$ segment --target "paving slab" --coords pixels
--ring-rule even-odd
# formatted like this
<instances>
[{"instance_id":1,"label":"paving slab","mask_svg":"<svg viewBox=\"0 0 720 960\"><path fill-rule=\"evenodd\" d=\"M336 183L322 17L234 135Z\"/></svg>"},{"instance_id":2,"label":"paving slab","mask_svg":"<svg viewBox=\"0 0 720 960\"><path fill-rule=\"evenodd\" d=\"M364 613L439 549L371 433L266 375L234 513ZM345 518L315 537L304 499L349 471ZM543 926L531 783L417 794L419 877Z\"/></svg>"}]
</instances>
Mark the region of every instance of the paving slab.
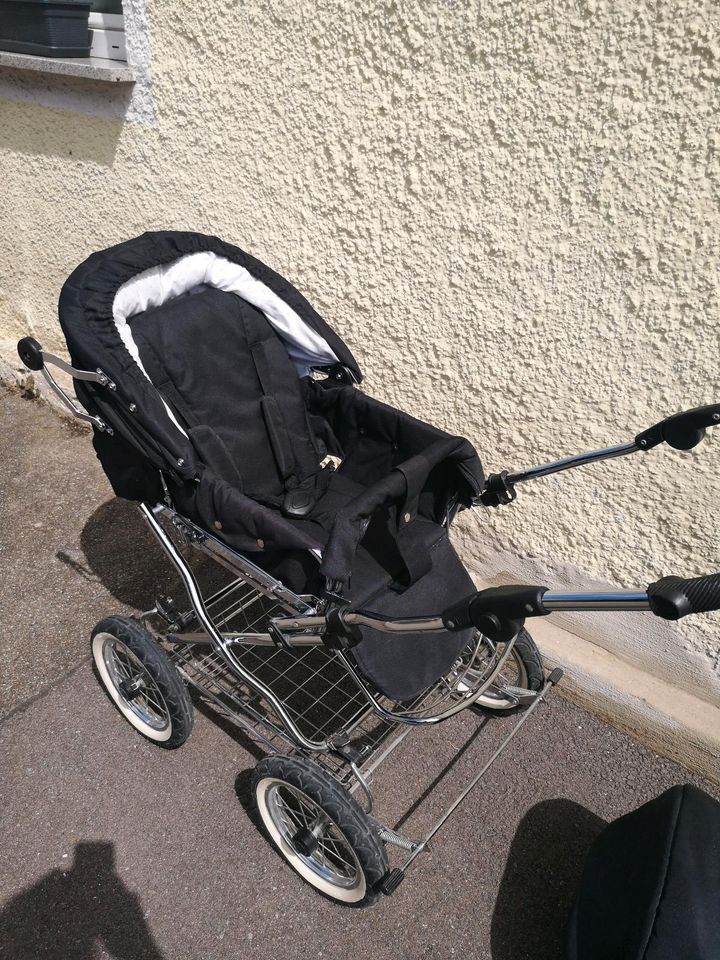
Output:
<instances>
[{"instance_id":1,"label":"paving slab","mask_svg":"<svg viewBox=\"0 0 720 960\"><path fill-rule=\"evenodd\" d=\"M98 687L88 660L88 636L94 622L110 612L141 610L156 594L174 590L174 575L132 506L113 499L87 439L41 404L0 392L0 448L4 481L0 533L4 721L0 725L0 958L10 960L121 960L219 960L267 955L276 958L487 958L509 960L558 958L569 900L589 844L603 825L677 783L695 782L713 794L713 788L557 696L535 715L393 897L364 912L334 906L302 883L264 841L248 813L248 780L261 749L197 708L194 734L182 749L168 753L146 742L127 725ZM394 826L412 810L402 829L419 837L509 729L507 718L484 723L468 712L435 729L411 735L380 770L376 785L378 815ZM439 780L437 788L415 809L412 802ZM458 750L473 736L470 746L453 765Z\"/></svg>"},{"instance_id":2,"label":"paving slab","mask_svg":"<svg viewBox=\"0 0 720 960\"><path fill-rule=\"evenodd\" d=\"M264 841L248 814L247 782L260 752L241 735L234 737L196 710L196 727L188 743L175 752L165 752L139 738L103 695L86 663L41 697L0 724L2 872L0 879L0 956L11 960L117 958L199 960L269 956L282 960L300 957L347 958L490 958L494 960L557 959L570 897L590 843L603 824L690 777L679 767L658 758L623 735L557 697L533 717L487 777L392 897L369 910L357 911L332 905L301 882ZM469 715L409 737L381 770L377 782L377 812L394 824L442 771L481 722ZM497 742L509 720L489 722L438 788L403 826L410 835L420 835Z\"/></svg>"},{"instance_id":3,"label":"paving slab","mask_svg":"<svg viewBox=\"0 0 720 960\"><path fill-rule=\"evenodd\" d=\"M75 421L61 416L45 402L24 398L21 390L8 390L0 384L0 465L3 489L0 501L0 655L4 669L0 673L0 718L46 688L87 657L88 627L109 613L137 610L175 583L174 575L133 505L114 498L92 448L89 431Z\"/></svg>"}]
</instances>

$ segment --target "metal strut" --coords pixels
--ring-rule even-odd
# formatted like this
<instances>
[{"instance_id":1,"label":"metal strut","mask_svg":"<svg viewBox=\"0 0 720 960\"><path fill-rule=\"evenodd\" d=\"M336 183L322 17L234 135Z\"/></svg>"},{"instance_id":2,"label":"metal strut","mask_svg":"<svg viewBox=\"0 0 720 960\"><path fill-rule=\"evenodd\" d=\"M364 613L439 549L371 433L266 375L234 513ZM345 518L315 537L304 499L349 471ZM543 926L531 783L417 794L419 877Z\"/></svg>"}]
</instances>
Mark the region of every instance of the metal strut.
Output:
<instances>
[{"instance_id":1,"label":"metal strut","mask_svg":"<svg viewBox=\"0 0 720 960\"><path fill-rule=\"evenodd\" d=\"M459 795L421 842L417 843L402 867L389 871L378 884L378 888L387 895L395 891L403 880L406 872L420 854L427 849L432 840L472 791L538 707L545 699L550 690L562 679L563 671L557 667L549 675L539 695L523 714L509 733L464 790Z\"/></svg>"},{"instance_id":2,"label":"metal strut","mask_svg":"<svg viewBox=\"0 0 720 960\"><path fill-rule=\"evenodd\" d=\"M281 701L271 689L256 679L230 651L228 641L217 629L208 613L195 576L147 504L141 502L139 509L150 528L163 547L180 574L199 623L210 636L217 651L242 680L265 699L280 719L297 745L311 752L324 752L332 746L327 740L311 741L303 735Z\"/></svg>"}]
</instances>

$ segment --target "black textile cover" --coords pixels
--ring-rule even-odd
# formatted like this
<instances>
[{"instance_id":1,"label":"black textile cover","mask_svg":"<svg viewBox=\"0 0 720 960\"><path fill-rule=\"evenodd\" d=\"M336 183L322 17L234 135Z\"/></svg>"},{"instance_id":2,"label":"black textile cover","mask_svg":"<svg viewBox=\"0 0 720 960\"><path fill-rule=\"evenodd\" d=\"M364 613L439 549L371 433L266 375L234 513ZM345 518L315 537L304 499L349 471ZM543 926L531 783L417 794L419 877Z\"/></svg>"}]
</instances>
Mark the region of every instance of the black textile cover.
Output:
<instances>
[{"instance_id":1,"label":"black textile cover","mask_svg":"<svg viewBox=\"0 0 720 960\"><path fill-rule=\"evenodd\" d=\"M179 297L136 317L130 324L144 366L155 386L178 415L204 465L213 469L219 478L237 487L244 495L265 504L280 507L288 480L298 484L317 473L322 454L308 428L304 398L297 372L275 331L256 308L233 294L208 287L190 297ZM261 376L273 395L264 397Z\"/></svg>"},{"instance_id":2,"label":"black textile cover","mask_svg":"<svg viewBox=\"0 0 720 960\"><path fill-rule=\"evenodd\" d=\"M344 458L342 469L344 476L359 485L356 497L336 510L321 570L325 576L345 582L350 574L356 549L365 534L369 520L379 510L390 507L388 521L394 533L393 538L405 562L407 580L412 583L429 568L429 561L415 570L407 568L418 563L427 555L424 535L413 521L423 518L442 524L450 499L455 496L465 505L481 491L483 482L482 468L472 445L464 438L452 436L368 396L351 387L324 388L312 383L309 409L314 413L322 413L330 430L329 447Z\"/></svg>"},{"instance_id":3,"label":"black textile cover","mask_svg":"<svg viewBox=\"0 0 720 960\"><path fill-rule=\"evenodd\" d=\"M351 370L359 382L362 378L358 365L348 348L305 299L288 281L242 250L215 237L189 232L152 232L93 254L72 272L62 289L59 300L59 317L73 365L81 369L102 369L117 385L117 394L113 396L91 384L76 385L78 397L131 442L138 439L143 445L143 452L154 464L180 480L190 481L198 474L201 463L190 441L179 433L169 419L156 389L145 377L123 345L112 318L113 302L118 289L131 278L154 266L171 263L188 254L209 251L241 265L290 305L307 324L324 338L344 365ZM136 404L134 415L127 412L130 402Z\"/></svg>"},{"instance_id":4,"label":"black textile cover","mask_svg":"<svg viewBox=\"0 0 720 960\"><path fill-rule=\"evenodd\" d=\"M436 615L474 588L448 541L442 525L451 502L466 504L483 488L482 468L472 445L362 394L353 387L299 377L279 336L260 311L236 295L203 285L128 319L148 380L122 343L111 315L117 288L145 269L206 249L241 264L270 287L330 344L338 358L359 378L358 366L345 346L290 284L243 252L209 236L165 233L147 235L94 255L73 273L60 294L60 317L74 364L85 369L101 368L117 385L116 391L78 380L75 385L80 402L111 425L115 434L95 433L95 448L117 495L156 503L163 496L158 476L162 471L178 511L284 580L297 592L317 592L324 576L341 583L349 601L390 616ZM388 637L368 629L354 654L364 672L389 698L407 700L448 671L469 637L469 633ZM312 490L313 511L301 520L282 512L285 493L298 485ZM337 473L319 467L326 451L344 460ZM324 550L321 570L307 566L308 548ZM172 422L166 403L188 436Z\"/></svg>"},{"instance_id":5,"label":"black textile cover","mask_svg":"<svg viewBox=\"0 0 720 960\"><path fill-rule=\"evenodd\" d=\"M720 804L694 785L675 786L655 799L609 825L596 840L588 857L568 928L566 960L720 960Z\"/></svg>"},{"instance_id":6,"label":"black textile cover","mask_svg":"<svg viewBox=\"0 0 720 960\"><path fill-rule=\"evenodd\" d=\"M350 598L354 608L364 609L391 617L437 616L440 611L475 590L473 583L450 543L445 529L428 520L418 519L414 525L423 552L427 552L431 566L422 577L403 590L392 588L404 563L387 534L388 527L379 516L373 523L356 555L351 582ZM361 629L363 640L351 651L360 669L388 697L402 701L410 700L447 673L473 635L473 629L457 632L390 634L365 627Z\"/></svg>"}]
</instances>

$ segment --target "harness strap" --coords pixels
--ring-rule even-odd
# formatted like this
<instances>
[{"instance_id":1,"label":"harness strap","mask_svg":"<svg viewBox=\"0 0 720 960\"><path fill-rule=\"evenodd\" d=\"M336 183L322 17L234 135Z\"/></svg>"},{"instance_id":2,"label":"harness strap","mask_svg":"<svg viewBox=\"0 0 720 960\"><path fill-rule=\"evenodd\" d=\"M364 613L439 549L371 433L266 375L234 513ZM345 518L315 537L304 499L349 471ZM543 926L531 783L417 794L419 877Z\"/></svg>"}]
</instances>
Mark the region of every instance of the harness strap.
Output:
<instances>
[{"instance_id":1,"label":"harness strap","mask_svg":"<svg viewBox=\"0 0 720 960\"><path fill-rule=\"evenodd\" d=\"M397 505L397 531L395 535L396 544L407 572L407 580L403 577L397 577L398 584L403 588L418 581L432 568L432 562L429 551L423 541L422 533L414 522L418 514L419 499L423 481L427 473L427 466L417 461L425 460L421 457L417 457L393 468L403 475L406 485L406 495Z\"/></svg>"},{"instance_id":2,"label":"harness strap","mask_svg":"<svg viewBox=\"0 0 720 960\"><path fill-rule=\"evenodd\" d=\"M246 326L249 348L262 391L261 408L280 477L286 492L283 508L286 515L302 517L308 514L327 487L330 472L319 470L320 455L312 441L305 405L296 394L295 383L289 384L285 375L277 371L283 369L279 361L283 359L284 349L277 338L253 340Z\"/></svg>"},{"instance_id":3,"label":"harness strap","mask_svg":"<svg viewBox=\"0 0 720 960\"><path fill-rule=\"evenodd\" d=\"M148 371L152 385L162 398L166 400L189 429L199 425L199 421L196 415L183 399L167 371L152 341L144 338L141 333L136 333L136 339L143 345L144 364Z\"/></svg>"}]
</instances>

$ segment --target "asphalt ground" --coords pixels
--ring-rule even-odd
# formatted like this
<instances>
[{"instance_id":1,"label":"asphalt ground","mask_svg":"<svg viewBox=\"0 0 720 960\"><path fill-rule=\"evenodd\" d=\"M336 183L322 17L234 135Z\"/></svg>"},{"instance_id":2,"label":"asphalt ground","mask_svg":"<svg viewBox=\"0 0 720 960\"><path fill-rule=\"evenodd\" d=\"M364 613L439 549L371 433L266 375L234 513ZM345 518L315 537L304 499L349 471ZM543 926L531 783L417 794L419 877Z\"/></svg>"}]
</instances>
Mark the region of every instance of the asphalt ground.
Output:
<instances>
[{"instance_id":1,"label":"asphalt ground","mask_svg":"<svg viewBox=\"0 0 720 960\"><path fill-rule=\"evenodd\" d=\"M144 609L156 594L173 589L174 577L133 507L113 499L85 434L36 401L0 391L0 449L4 491L0 510L1 696L0 749L0 958L213 960L223 958L470 958L513 960L559 958L567 910L588 847L603 825L677 783L702 781L556 696L535 714L393 896L362 912L334 906L301 882L262 838L248 812L248 777L263 751L198 708L192 738L178 751L161 751L135 734L104 696L89 665L88 637L94 623L106 614ZM393 826L410 812L402 830L420 837L508 730L511 719L483 721L467 712L437 728L410 735L376 775L377 816ZM457 752L474 737L456 762Z\"/></svg>"}]
</instances>

